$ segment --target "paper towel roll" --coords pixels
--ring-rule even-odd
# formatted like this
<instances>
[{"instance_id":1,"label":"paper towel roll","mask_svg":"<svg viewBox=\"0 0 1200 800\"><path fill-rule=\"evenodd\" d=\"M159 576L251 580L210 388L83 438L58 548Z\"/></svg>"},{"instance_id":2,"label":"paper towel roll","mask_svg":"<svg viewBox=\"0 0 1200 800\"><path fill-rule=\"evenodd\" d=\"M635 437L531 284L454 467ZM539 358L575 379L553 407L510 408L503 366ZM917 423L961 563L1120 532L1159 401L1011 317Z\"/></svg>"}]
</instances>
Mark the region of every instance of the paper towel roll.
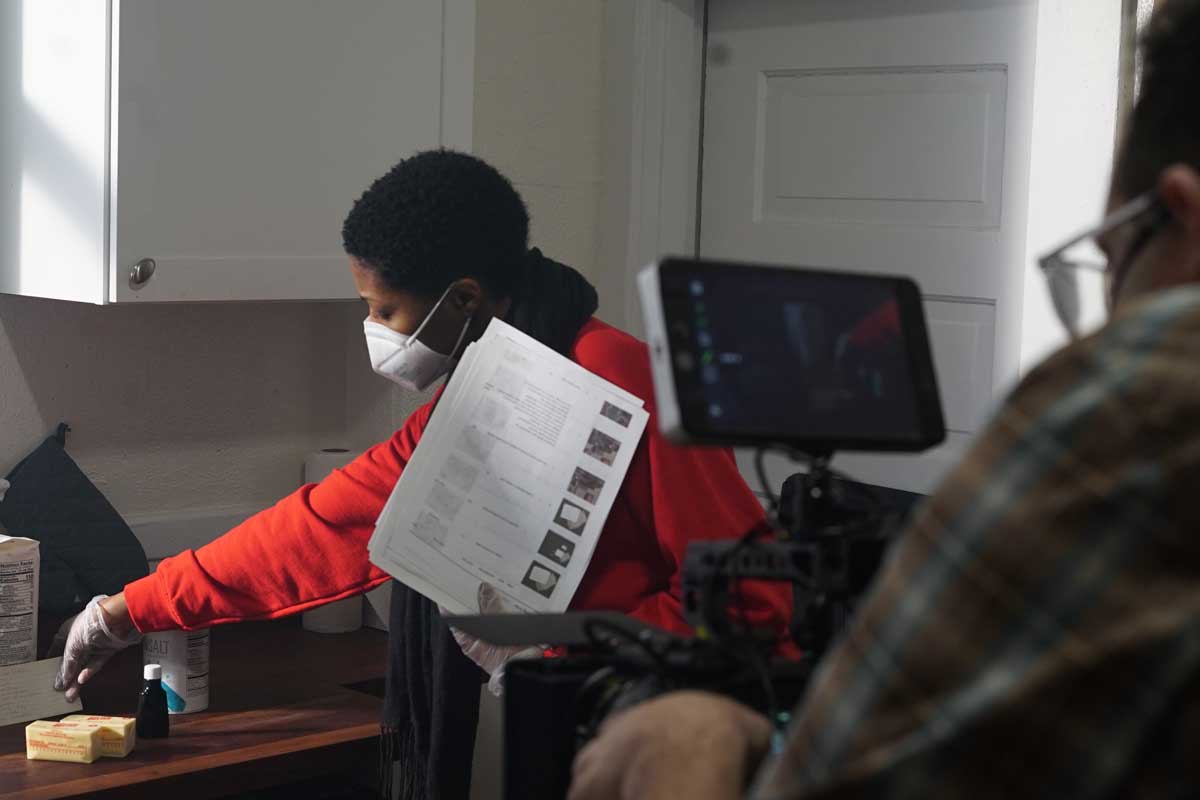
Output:
<instances>
[{"instance_id":1,"label":"paper towel roll","mask_svg":"<svg viewBox=\"0 0 1200 800\"><path fill-rule=\"evenodd\" d=\"M327 448L309 453L304 459L303 468L303 480L305 484L318 483L326 477L334 470L345 466L355 459L356 454L345 448Z\"/></svg>"},{"instance_id":2,"label":"paper towel roll","mask_svg":"<svg viewBox=\"0 0 1200 800\"><path fill-rule=\"evenodd\" d=\"M355 596L305 612L302 616L302 626L307 630L319 633L342 633L357 630L362 626L363 618L362 596ZM320 482L333 471L348 464L355 458L356 454L345 448L327 448L307 454L303 466L303 480L305 484Z\"/></svg>"}]
</instances>

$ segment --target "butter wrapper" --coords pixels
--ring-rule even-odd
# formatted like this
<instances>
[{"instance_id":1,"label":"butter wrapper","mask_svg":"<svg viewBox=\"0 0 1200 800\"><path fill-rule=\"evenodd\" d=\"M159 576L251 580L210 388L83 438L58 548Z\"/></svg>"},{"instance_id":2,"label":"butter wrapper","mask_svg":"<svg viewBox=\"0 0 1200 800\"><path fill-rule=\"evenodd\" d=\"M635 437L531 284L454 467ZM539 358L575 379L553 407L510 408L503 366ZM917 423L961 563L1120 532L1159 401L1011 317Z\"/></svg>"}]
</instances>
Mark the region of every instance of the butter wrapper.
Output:
<instances>
[{"instance_id":1,"label":"butter wrapper","mask_svg":"<svg viewBox=\"0 0 1200 800\"><path fill-rule=\"evenodd\" d=\"M100 736L100 755L104 757L123 758L133 750L136 744L136 722L134 718L96 715L70 715L62 719L61 723L74 723L98 729Z\"/></svg>"},{"instance_id":2,"label":"butter wrapper","mask_svg":"<svg viewBox=\"0 0 1200 800\"><path fill-rule=\"evenodd\" d=\"M46 760L79 763L92 763L99 757L101 749L99 727L66 722L37 721L27 725L25 730L27 758L31 760Z\"/></svg>"}]
</instances>

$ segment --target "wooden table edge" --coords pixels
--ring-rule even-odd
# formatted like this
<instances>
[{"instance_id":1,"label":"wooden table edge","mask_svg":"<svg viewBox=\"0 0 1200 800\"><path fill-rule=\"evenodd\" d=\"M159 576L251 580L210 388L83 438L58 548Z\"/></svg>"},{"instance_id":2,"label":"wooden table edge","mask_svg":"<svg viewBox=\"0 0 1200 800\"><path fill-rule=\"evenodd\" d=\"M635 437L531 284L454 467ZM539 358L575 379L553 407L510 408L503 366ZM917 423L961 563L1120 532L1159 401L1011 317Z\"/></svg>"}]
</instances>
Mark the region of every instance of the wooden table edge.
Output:
<instances>
[{"instance_id":1,"label":"wooden table edge","mask_svg":"<svg viewBox=\"0 0 1200 800\"><path fill-rule=\"evenodd\" d=\"M81 774L79 778L49 786L20 790L13 793L0 792L2 800L53 800L137 785L167 778L199 773L205 770L227 767L287 755L301 751L321 749L379 737L379 723L363 723L335 732L322 732L240 748L233 752L209 753L184 757L120 772L92 775ZM89 765L79 764L80 770L86 770Z\"/></svg>"}]
</instances>

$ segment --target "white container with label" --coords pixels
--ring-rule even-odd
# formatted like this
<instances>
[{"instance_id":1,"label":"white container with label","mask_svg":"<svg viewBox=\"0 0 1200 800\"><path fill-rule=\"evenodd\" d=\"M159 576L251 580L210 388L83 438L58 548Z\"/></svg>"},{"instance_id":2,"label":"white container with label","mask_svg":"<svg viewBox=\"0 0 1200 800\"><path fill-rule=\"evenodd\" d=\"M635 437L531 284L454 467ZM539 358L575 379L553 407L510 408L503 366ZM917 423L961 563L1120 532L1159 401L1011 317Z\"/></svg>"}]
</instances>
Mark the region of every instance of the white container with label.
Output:
<instances>
[{"instance_id":1,"label":"white container with label","mask_svg":"<svg viewBox=\"0 0 1200 800\"><path fill-rule=\"evenodd\" d=\"M0 525L0 667L35 661L36 654L39 595L40 552L39 542L26 538L7 536L4 528ZM5 482L0 480L0 489L6 488Z\"/></svg>"},{"instance_id":2,"label":"white container with label","mask_svg":"<svg viewBox=\"0 0 1200 800\"><path fill-rule=\"evenodd\" d=\"M169 714L184 714L202 711L209 707L210 658L210 630L203 629L194 631L167 631L147 634L143 641L143 664L155 663L162 665L162 685L167 697Z\"/></svg>"}]
</instances>

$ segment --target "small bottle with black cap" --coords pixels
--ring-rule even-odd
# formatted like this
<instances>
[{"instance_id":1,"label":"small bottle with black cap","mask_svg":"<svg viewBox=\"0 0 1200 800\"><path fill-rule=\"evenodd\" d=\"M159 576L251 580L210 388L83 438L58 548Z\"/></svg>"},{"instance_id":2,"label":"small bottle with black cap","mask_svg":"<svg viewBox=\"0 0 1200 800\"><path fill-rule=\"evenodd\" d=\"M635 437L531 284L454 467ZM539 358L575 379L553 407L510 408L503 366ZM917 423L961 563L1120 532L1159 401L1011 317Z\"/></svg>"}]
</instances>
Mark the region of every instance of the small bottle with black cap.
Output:
<instances>
[{"instance_id":1,"label":"small bottle with black cap","mask_svg":"<svg viewBox=\"0 0 1200 800\"><path fill-rule=\"evenodd\" d=\"M161 682L162 676L162 667L158 664L145 664L144 669L144 681L139 701L136 722L137 738L166 738L169 733L169 719L167 698Z\"/></svg>"}]
</instances>

